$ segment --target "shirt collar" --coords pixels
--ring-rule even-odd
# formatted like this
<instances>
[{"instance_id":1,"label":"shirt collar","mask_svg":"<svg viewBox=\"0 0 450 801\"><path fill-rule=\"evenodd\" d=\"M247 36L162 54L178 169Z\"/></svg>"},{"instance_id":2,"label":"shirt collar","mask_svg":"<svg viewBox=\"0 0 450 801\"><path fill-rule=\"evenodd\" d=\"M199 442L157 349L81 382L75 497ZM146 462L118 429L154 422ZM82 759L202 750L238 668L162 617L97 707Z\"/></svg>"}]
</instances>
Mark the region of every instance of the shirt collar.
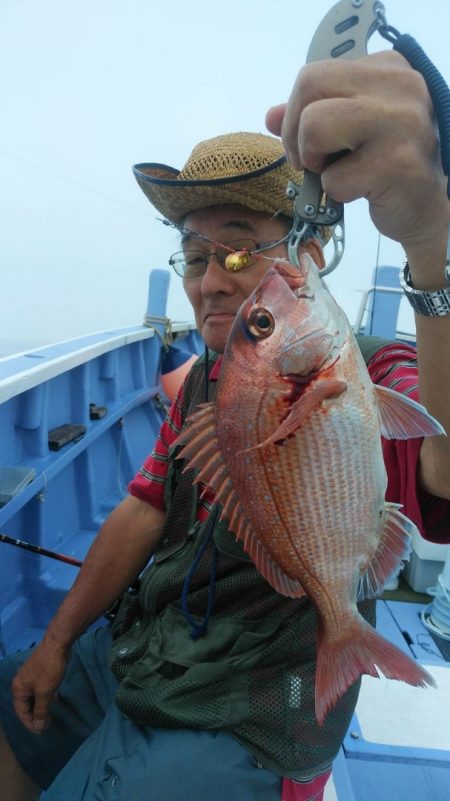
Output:
<instances>
[{"instance_id":1,"label":"shirt collar","mask_svg":"<svg viewBox=\"0 0 450 801\"><path fill-rule=\"evenodd\" d=\"M209 374L209 380L213 381L217 381L219 376L222 361L223 357L224 356L220 355L214 364Z\"/></svg>"}]
</instances>

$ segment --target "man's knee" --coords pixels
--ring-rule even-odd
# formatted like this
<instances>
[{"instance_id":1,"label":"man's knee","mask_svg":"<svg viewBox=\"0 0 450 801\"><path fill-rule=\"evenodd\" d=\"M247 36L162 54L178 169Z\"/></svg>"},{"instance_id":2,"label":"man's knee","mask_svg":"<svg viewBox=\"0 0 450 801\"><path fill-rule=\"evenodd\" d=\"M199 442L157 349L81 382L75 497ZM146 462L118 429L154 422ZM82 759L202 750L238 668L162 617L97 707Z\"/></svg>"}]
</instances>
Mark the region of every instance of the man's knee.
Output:
<instances>
[{"instance_id":1,"label":"man's knee","mask_svg":"<svg viewBox=\"0 0 450 801\"><path fill-rule=\"evenodd\" d=\"M37 801L41 793L41 789L25 772L16 758L3 729L0 724L0 801Z\"/></svg>"},{"instance_id":2,"label":"man's knee","mask_svg":"<svg viewBox=\"0 0 450 801\"><path fill-rule=\"evenodd\" d=\"M0 661L0 801L37 801L41 793L41 789L36 783L23 769L16 756L5 733L4 724L7 720L15 717L12 701L11 688L11 683L18 669L28 655L25 653L15 654Z\"/></svg>"}]
</instances>

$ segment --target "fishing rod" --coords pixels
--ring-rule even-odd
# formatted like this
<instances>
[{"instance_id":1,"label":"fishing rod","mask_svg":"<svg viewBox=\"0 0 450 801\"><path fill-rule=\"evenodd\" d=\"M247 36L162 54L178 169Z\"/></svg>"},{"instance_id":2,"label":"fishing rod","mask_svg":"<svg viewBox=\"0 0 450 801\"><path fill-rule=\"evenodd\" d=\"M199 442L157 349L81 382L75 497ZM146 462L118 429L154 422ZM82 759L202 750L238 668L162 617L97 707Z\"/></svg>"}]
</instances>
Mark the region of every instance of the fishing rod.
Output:
<instances>
[{"instance_id":1,"label":"fishing rod","mask_svg":"<svg viewBox=\"0 0 450 801\"><path fill-rule=\"evenodd\" d=\"M83 562L71 557L19 539L12 538L5 534L0 533L0 541L38 555L47 557L73 566L79 568L82 566ZM122 598L118 598L110 608L105 611L104 616L108 621L113 621L116 616ZM138 593L140 585L139 577L128 589L125 593L132 596Z\"/></svg>"},{"instance_id":2,"label":"fishing rod","mask_svg":"<svg viewBox=\"0 0 450 801\"><path fill-rule=\"evenodd\" d=\"M69 564L75 567L81 567L82 562L72 557L62 554L53 551L31 543L29 543L19 539L15 539L8 536L6 534L0 533L0 541L16 547L21 548L30 552Z\"/></svg>"}]
</instances>

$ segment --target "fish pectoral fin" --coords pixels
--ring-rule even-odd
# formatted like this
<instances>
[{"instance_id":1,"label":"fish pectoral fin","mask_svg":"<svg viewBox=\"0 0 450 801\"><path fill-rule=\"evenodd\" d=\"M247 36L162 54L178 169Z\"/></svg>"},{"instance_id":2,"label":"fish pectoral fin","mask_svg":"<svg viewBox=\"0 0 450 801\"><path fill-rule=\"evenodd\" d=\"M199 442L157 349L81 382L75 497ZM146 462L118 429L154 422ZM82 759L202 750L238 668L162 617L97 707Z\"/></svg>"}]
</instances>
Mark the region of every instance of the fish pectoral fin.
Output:
<instances>
[{"instance_id":1,"label":"fish pectoral fin","mask_svg":"<svg viewBox=\"0 0 450 801\"><path fill-rule=\"evenodd\" d=\"M304 423L311 413L325 400L338 397L347 390L347 384L343 381L336 379L320 379L315 381L311 387L306 389L302 395L293 403L287 416L273 434L268 438L258 445L241 452L247 453L252 450L260 449L270 444L279 442L294 434Z\"/></svg>"},{"instance_id":2,"label":"fish pectoral fin","mask_svg":"<svg viewBox=\"0 0 450 801\"><path fill-rule=\"evenodd\" d=\"M419 437L440 435L446 433L443 427L435 418L430 415L423 405L396 391L379 385L374 385L375 394L377 402L382 436L388 439L397 439L404 440Z\"/></svg>"},{"instance_id":3,"label":"fish pectoral fin","mask_svg":"<svg viewBox=\"0 0 450 801\"><path fill-rule=\"evenodd\" d=\"M396 575L403 560L407 560L411 549L410 542L412 534L418 531L414 523L399 511L398 505L386 502L384 510L384 526L378 547L370 562L366 571L360 580L358 591L358 600L376 597L381 594L386 583Z\"/></svg>"}]
</instances>

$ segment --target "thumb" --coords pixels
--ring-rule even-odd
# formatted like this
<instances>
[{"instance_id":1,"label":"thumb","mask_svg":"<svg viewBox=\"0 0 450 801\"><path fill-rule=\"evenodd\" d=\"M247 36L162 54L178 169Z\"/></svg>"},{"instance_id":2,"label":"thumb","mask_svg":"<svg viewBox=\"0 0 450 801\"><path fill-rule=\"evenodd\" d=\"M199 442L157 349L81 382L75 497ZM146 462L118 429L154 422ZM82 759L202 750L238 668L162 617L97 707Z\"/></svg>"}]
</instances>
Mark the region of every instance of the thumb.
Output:
<instances>
[{"instance_id":1,"label":"thumb","mask_svg":"<svg viewBox=\"0 0 450 801\"><path fill-rule=\"evenodd\" d=\"M34 703L32 722L33 729L38 733L43 731L48 727L50 720L48 710L53 697L53 692L49 693L44 693L40 694L36 693Z\"/></svg>"},{"instance_id":2,"label":"thumb","mask_svg":"<svg viewBox=\"0 0 450 801\"><path fill-rule=\"evenodd\" d=\"M267 129L273 134L277 136L281 135L282 124L287 105L288 104L284 103L279 105L271 107L266 113L265 122Z\"/></svg>"}]
</instances>

